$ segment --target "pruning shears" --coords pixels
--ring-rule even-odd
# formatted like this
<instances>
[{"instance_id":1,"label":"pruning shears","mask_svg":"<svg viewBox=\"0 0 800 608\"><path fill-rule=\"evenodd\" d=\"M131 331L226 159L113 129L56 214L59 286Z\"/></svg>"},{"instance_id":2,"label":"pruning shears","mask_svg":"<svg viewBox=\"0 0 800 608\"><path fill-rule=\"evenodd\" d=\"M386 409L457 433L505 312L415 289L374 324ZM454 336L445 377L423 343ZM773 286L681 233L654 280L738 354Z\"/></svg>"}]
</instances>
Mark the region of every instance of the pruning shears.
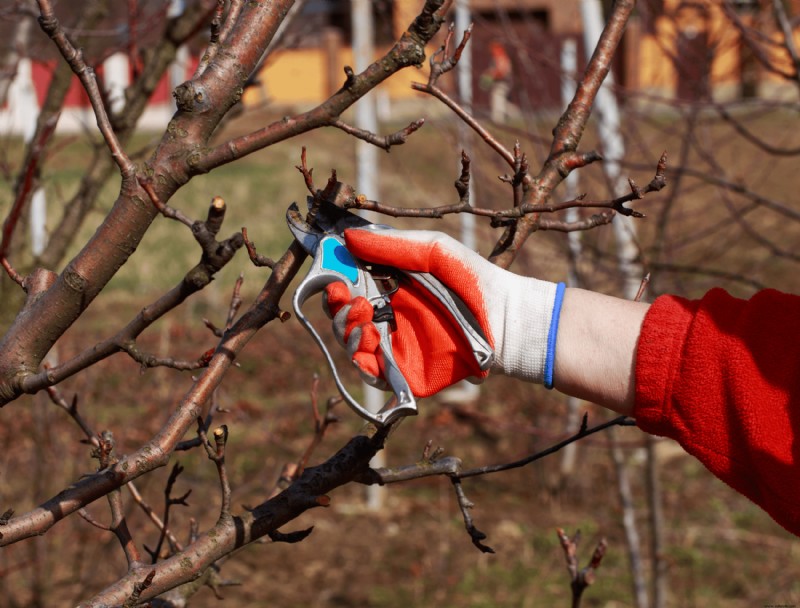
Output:
<instances>
[{"instance_id":1,"label":"pruning shears","mask_svg":"<svg viewBox=\"0 0 800 608\"><path fill-rule=\"evenodd\" d=\"M460 328L472 351L479 368L484 371L491 366L495 354L483 330L463 300L431 274L406 271L392 267L371 265L354 257L347 248L343 235L346 229L386 230L390 227L373 223L340 207L327 199L315 200L308 198L309 218L303 217L295 203L288 208L286 216L288 225L295 238L313 258L311 269L294 294L293 307L297 317L310 333L321 349L330 367L337 387L346 403L361 417L379 427L387 425L401 417L418 414L416 398L394 357L391 336L396 327L391 297L402 281L414 281L427 290L441 302ZM384 364L384 375L393 395L380 412L374 413L362 406L346 389L327 346L319 334L302 312L302 307L308 298L323 291L328 284L341 280L348 286L352 297L363 296L374 306L373 322L378 329Z\"/></svg>"}]
</instances>

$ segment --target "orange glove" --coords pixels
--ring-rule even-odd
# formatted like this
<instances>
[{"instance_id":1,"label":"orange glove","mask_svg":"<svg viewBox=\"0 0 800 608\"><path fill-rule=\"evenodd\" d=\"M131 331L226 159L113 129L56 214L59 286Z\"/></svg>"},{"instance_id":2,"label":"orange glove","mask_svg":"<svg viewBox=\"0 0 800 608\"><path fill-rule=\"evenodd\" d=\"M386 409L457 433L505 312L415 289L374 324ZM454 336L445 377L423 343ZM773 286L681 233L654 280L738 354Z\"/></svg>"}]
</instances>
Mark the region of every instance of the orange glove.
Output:
<instances>
[{"instance_id":1,"label":"orange glove","mask_svg":"<svg viewBox=\"0 0 800 608\"><path fill-rule=\"evenodd\" d=\"M367 262L389 266L405 270L432 274L460 297L474 315L495 351L492 371L551 386L555 341L563 285L519 276L499 268L447 235L437 232L374 228L346 230L344 236L348 249L354 256ZM414 281L401 279L398 289L390 298L398 329L391 334L394 357L415 395L420 398L429 396L465 378L475 382L481 382L490 372L480 370L471 349L460 328L440 302ZM326 312L332 317L334 332L367 383L384 389L383 362L377 329L373 323L373 306L363 297L352 298L345 283L337 282L325 287Z\"/></svg>"}]
</instances>

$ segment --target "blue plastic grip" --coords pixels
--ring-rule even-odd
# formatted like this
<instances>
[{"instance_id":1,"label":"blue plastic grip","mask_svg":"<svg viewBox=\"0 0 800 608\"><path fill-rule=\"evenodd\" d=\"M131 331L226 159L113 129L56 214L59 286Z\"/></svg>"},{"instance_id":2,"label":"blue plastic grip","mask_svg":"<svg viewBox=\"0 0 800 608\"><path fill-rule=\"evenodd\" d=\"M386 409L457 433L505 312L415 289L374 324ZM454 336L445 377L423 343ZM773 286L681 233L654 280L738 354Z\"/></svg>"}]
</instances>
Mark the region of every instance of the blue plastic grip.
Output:
<instances>
[{"instance_id":1,"label":"blue plastic grip","mask_svg":"<svg viewBox=\"0 0 800 608\"><path fill-rule=\"evenodd\" d=\"M321 268L339 273L349 280L354 286L358 281L358 269L355 261L353 257L343 244L334 238L326 238L321 242L322 250Z\"/></svg>"}]
</instances>

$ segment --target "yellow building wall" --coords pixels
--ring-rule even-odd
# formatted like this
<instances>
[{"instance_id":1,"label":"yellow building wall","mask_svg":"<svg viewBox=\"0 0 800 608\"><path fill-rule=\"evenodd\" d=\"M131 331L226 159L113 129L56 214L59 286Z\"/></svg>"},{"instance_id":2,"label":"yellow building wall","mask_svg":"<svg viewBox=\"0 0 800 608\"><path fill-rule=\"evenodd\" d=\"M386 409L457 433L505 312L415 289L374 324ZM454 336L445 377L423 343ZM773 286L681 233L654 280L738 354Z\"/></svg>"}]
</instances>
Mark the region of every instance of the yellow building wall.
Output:
<instances>
[{"instance_id":1,"label":"yellow building wall","mask_svg":"<svg viewBox=\"0 0 800 608\"><path fill-rule=\"evenodd\" d=\"M245 105L267 101L281 105L315 101L324 99L325 85L325 57L322 49L300 49L294 50L279 51L273 54L258 76L260 86L251 88L246 91L243 100Z\"/></svg>"},{"instance_id":2,"label":"yellow building wall","mask_svg":"<svg viewBox=\"0 0 800 608\"><path fill-rule=\"evenodd\" d=\"M671 58L676 53L676 28L673 20L660 19L656 21L656 35L643 34L640 40L639 51L639 68L638 83L646 89L670 90L675 88L677 81L677 73Z\"/></svg>"},{"instance_id":3,"label":"yellow building wall","mask_svg":"<svg viewBox=\"0 0 800 608\"><path fill-rule=\"evenodd\" d=\"M739 82L741 77L741 50L739 33L729 22L718 2L710 2L709 37L714 49L714 58L711 65L711 86L721 84L733 84Z\"/></svg>"},{"instance_id":4,"label":"yellow building wall","mask_svg":"<svg viewBox=\"0 0 800 608\"><path fill-rule=\"evenodd\" d=\"M769 58L770 63L782 72L789 74L793 73L795 68L791 57L785 46L785 38L782 32L776 32L770 37L777 45L766 48L766 53ZM763 75L766 80L776 83L785 82L786 78L777 73L769 71L765 71ZM793 34L795 48L800 49L800 31L795 31Z\"/></svg>"},{"instance_id":5,"label":"yellow building wall","mask_svg":"<svg viewBox=\"0 0 800 608\"><path fill-rule=\"evenodd\" d=\"M669 0L664 3L665 14L656 18L654 33L641 35L639 69L639 84L646 89L673 90L677 89L678 72L675 66L678 51L677 44L679 32L693 30L707 33L710 50L713 54L710 67L711 86L736 83L740 78L740 49L739 34L730 24L716 0L703 0L690 4L680 0Z\"/></svg>"}]
</instances>

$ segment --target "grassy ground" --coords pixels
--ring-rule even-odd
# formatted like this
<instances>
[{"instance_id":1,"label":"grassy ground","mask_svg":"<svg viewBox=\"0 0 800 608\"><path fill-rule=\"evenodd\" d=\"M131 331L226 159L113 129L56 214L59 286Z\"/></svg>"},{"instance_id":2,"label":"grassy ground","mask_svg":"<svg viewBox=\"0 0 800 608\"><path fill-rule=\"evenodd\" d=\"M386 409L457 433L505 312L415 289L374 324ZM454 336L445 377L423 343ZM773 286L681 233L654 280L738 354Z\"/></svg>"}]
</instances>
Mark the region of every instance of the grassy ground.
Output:
<instances>
[{"instance_id":1,"label":"grassy ground","mask_svg":"<svg viewBox=\"0 0 800 608\"><path fill-rule=\"evenodd\" d=\"M230 606L447 606L472 607L569 605L569 585L554 527L582 530L581 561L585 563L600 536L609 539L609 551L583 605L617 607L632 605L630 579L615 480L603 436L582 442L575 472L562 478L557 455L525 469L466 482L465 490L476 505L472 516L498 554L482 556L469 542L448 481L434 478L387 489L385 509L377 513L365 511L363 488L350 486L332 494L332 507L307 513L289 529L314 526L314 533L300 545L256 544L223 563L222 574L243 584L222 590ZM800 544L753 505L710 476L697 462L676 450L666 450L662 468L671 607L800 605ZM336 392L318 351L297 323L269 325L248 347L218 395L228 412L219 418L231 429L228 457L236 507L260 503L272 488L283 464L297 459L310 439L309 391L314 373L321 373L321 394ZM387 457L391 466L415 461L428 439L472 465L510 461L553 443L563 430L563 401L545 390L494 377L483 386L476 407L486 418L463 418L435 399L425 401L421 417L404 422L391 439ZM320 184L334 167L343 181L354 181L353 142L337 131L323 131L271 149L192 181L170 203L195 217L202 216L211 196L222 195L230 205L225 234L245 226L262 253L278 257L290 240L282 215L289 202L305 197L302 179L293 168L304 144ZM42 538L12 546L0 552L0 592L10 606L28 606L37 588L46 605L69 605L110 583L124 570L124 558L113 537L72 516ZM22 513L94 467L74 425L40 395L21 400L5 409L0 437L9 448L0 452L0 502ZM82 410L96 429L113 429L120 452L133 450L160 426L191 383L190 376L158 369L140 373L134 363L119 355L64 383L64 394L78 393ZM179 279L198 257L189 232L160 217L127 266L58 347L63 360L104 337ZM452 124L434 119L405 146L380 155L381 199L394 204L412 206L452 202L459 167ZM244 272L246 301L262 284L267 274L240 255L206 291L142 336L143 349L192 359L216 342L202 326L203 316L221 324L234 279ZM706 239L670 249L671 259L740 268L787 289L797 289L797 277L782 259L752 246L729 225ZM195 451L173 458L186 467L175 492L193 489L188 508L173 511L175 534L185 539L190 516L206 527L213 522L218 508L216 472L205 456ZM706 229L726 216L719 195L679 181L682 195L671 212L677 235ZM536 234L514 269L552 279L564 277L563 235ZM476 190L482 207L509 200L495 175L506 171L492 156L474 153ZM643 542L648 540L640 431L620 431L631 469ZM642 127L642 164L651 167L663 148L678 147L675 128L653 123ZM789 197L792 169L787 163L758 164L758 182L772 196ZM615 292L614 274L603 274L611 230L603 229L585 239L599 260L589 276L596 287ZM66 152L49 184L51 201L71 190L80 171L79 155ZM340 420L313 458L321 461L359 429L354 415L342 409ZM640 224L647 248L665 214L663 197L635 203L651 217ZM154 546L158 533L132 504L128 517L138 545ZM166 469L138 483L152 505L160 511ZM669 275L660 284L694 294L714 279ZM733 174L753 164L753 158L721 144L722 161ZM758 226L784 244L796 238L781 231L788 225L762 213ZM91 234L114 198L112 186L83 231ZM601 199L602 180L593 168L581 187ZM546 144L527 139L533 166L546 153ZM192 606L220 605L207 588L198 594ZM783 119L772 118L760 126L784 138ZM88 509L97 520L107 521L107 506L102 500ZM421 224L458 231L458 218ZM480 225L481 251L490 250L489 228ZM650 167L633 173L640 185L651 179ZM528 124L544 139L551 122ZM708 124L706 137L723 137L720 125ZM587 404L593 422L603 415ZM500 133L508 141L517 134Z\"/></svg>"}]
</instances>

